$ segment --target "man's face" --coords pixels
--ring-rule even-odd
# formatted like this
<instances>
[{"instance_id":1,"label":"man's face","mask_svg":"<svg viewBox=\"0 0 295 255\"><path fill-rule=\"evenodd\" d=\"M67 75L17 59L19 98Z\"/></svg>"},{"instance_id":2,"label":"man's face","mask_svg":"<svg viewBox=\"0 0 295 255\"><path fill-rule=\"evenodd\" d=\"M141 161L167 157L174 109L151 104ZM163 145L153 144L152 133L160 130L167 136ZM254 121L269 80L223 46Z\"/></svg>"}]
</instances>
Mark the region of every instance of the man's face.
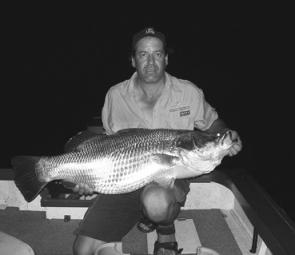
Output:
<instances>
[{"instance_id":1,"label":"man's face","mask_svg":"<svg viewBox=\"0 0 295 255\"><path fill-rule=\"evenodd\" d=\"M155 83L161 80L164 76L165 69L168 63L168 57L165 53L163 44L161 40L157 38L153 37L145 37L138 41L136 45L135 54L132 58L132 66L136 69L138 74L138 78L147 83Z\"/></svg>"}]
</instances>

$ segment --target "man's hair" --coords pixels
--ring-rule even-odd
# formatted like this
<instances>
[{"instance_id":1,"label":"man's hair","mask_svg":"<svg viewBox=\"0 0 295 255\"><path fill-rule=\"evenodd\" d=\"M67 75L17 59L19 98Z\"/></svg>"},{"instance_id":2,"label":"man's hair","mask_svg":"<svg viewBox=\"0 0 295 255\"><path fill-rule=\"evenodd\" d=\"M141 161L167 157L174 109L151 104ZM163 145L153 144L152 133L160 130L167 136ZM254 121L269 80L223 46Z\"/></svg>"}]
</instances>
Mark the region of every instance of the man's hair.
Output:
<instances>
[{"instance_id":1,"label":"man's hair","mask_svg":"<svg viewBox=\"0 0 295 255\"><path fill-rule=\"evenodd\" d=\"M162 41L165 54L167 53L167 49L166 38L164 34L158 31L157 31L152 27L148 27L135 34L132 38L132 53L131 51L132 56L134 56L136 51L136 45L138 41L145 37L154 37L159 39Z\"/></svg>"}]
</instances>

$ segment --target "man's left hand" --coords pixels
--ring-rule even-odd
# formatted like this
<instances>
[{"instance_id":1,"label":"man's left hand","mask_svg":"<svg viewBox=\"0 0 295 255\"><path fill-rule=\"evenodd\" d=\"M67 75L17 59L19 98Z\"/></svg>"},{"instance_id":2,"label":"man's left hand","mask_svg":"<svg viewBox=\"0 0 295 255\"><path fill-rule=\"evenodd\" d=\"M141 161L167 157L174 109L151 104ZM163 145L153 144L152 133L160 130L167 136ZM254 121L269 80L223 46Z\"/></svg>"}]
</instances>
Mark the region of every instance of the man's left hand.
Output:
<instances>
[{"instance_id":1,"label":"man's left hand","mask_svg":"<svg viewBox=\"0 0 295 255\"><path fill-rule=\"evenodd\" d=\"M229 156L233 156L239 153L242 149L242 142L237 132L233 130L231 130L231 138L233 142L233 144L229 149Z\"/></svg>"}]
</instances>

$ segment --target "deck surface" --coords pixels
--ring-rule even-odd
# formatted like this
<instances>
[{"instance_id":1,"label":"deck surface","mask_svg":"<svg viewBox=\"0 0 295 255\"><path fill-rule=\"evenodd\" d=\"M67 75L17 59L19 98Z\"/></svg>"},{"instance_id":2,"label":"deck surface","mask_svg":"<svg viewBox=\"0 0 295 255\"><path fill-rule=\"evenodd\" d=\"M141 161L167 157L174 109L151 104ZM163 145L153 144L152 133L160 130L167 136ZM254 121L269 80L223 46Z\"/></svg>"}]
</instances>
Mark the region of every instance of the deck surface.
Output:
<instances>
[{"instance_id":1,"label":"deck surface","mask_svg":"<svg viewBox=\"0 0 295 255\"><path fill-rule=\"evenodd\" d=\"M45 218L45 212L24 211L20 211L16 208L7 208L4 210L0 210L0 230L12 235L30 244L35 251L37 255L68 255L72 254L72 244L75 237L73 233L81 220L72 220L65 222L62 220L49 220ZM183 219L191 219L184 224L180 222L180 227L176 227L179 231L178 235L182 235L182 239L187 241L190 247L181 247L184 242L179 240L179 248L185 248L185 254L189 254L195 244L201 243L202 246L208 247L217 251L221 254L232 255L238 255L243 254L239 248L232 233L225 220L226 215L216 208L211 210L190 210L182 211L179 217ZM148 254L148 243L153 241L150 237L140 232L135 227L124 237L123 248L124 252L134 254ZM188 222L193 223L196 233L192 233L192 227L187 228ZM194 240L197 234L199 240Z\"/></svg>"}]
</instances>

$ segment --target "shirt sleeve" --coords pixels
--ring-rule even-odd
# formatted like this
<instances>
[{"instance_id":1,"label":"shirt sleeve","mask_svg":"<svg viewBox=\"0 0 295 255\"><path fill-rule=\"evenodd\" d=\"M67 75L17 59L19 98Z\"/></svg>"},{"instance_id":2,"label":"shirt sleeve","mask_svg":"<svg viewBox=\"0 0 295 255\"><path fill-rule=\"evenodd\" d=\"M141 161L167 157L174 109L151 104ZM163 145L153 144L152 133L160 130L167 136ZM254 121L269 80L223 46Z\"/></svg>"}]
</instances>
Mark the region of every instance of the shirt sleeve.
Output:
<instances>
[{"instance_id":1,"label":"shirt sleeve","mask_svg":"<svg viewBox=\"0 0 295 255\"><path fill-rule=\"evenodd\" d=\"M196 112L195 116L194 127L195 127L202 130L207 130L218 117L218 115L216 111L205 99L204 94L202 90L198 88L197 87L195 91L197 99L193 101L196 103Z\"/></svg>"},{"instance_id":2,"label":"shirt sleeve","mask_svg":"<svg viewBox=\"0 0 295 255\"><path fill-rule=\"evenodd\" d=\"M112 110L112 100L111 91L109 90L106 95L102 111L102 118L101 116L103 126L106 132L106 134L112 134L114 133L112 129L113 124L112 123L112 116L111 118Z\"/></svg>"}]
</instances>

